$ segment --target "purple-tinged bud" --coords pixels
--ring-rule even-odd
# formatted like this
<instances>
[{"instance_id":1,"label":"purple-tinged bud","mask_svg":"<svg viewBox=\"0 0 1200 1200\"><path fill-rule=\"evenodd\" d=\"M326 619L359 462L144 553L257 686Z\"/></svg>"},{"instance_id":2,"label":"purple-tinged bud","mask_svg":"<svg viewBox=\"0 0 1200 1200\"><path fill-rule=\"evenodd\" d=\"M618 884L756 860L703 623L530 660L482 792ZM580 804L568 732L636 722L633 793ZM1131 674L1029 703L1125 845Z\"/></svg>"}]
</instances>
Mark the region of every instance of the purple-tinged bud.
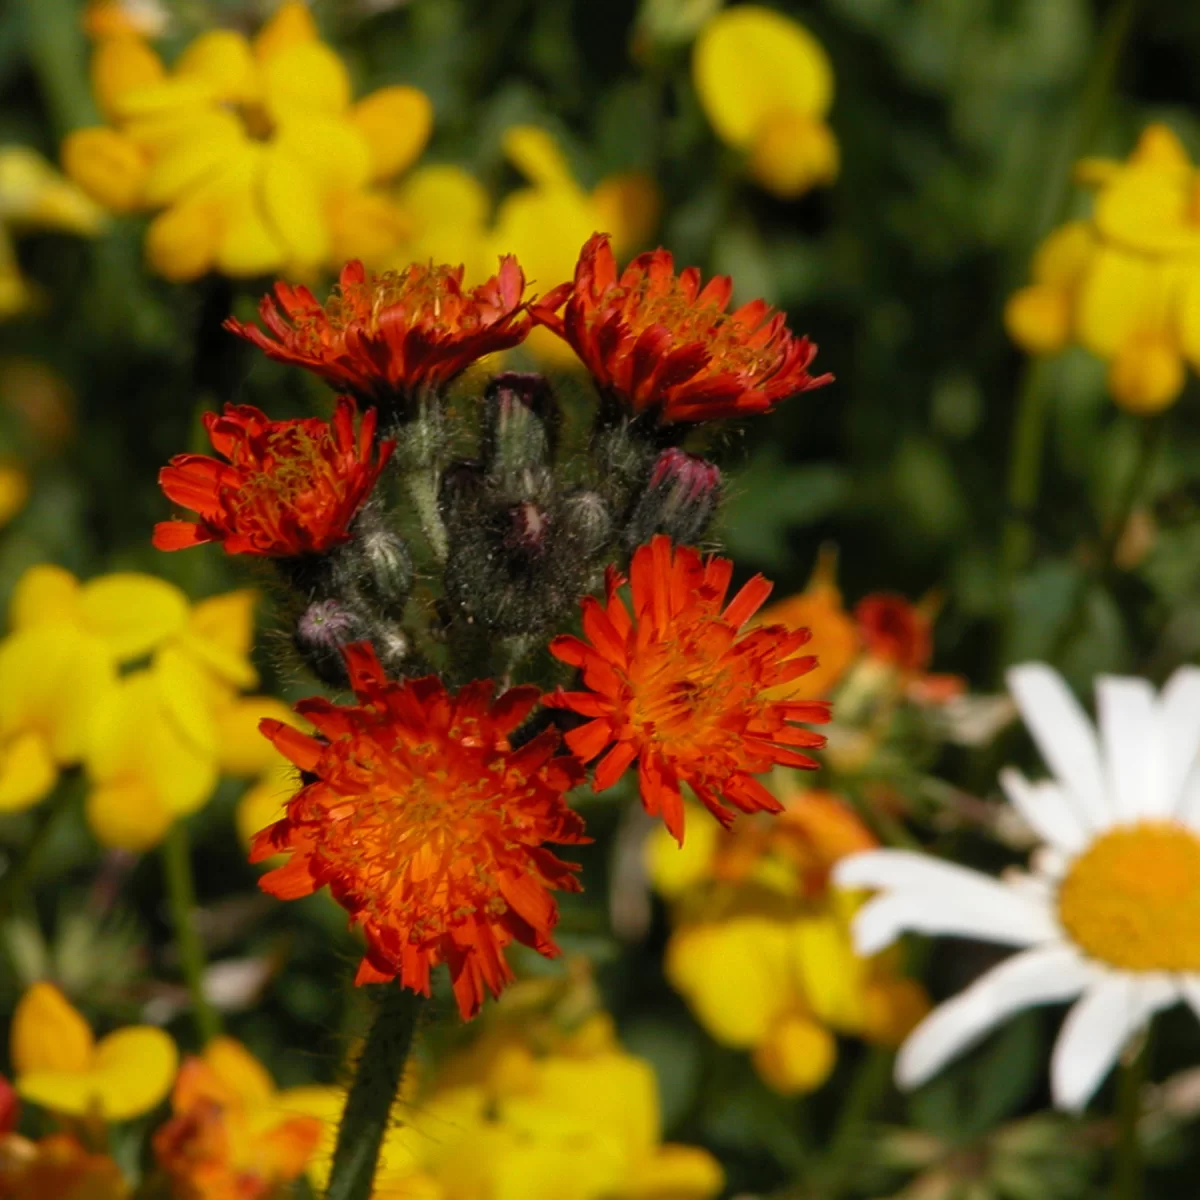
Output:
<instances>
[{"instance_id":1,"label":"purple-tinged bud","mask_svg":"<svg viewBox=\"0 0 1200 1200\"><path fill-rule=\"evenodd\" d=\"M669 448L660 454L652 467L647 487L637 502L625 534L627 544L632 547L645 543L656 533L665 533L678 543L693 543L702 537L715 511L720 496L721 474L715 465L676 448Z\"/></svg>"},{"instance_id":2,"label":"purple-tinged bud","mask_svg":"<svg viewBox=\"0 0 1200 1200\"><path fill-rule=\"evenodd\" d=\"M509 526L504 539L506 548L515 552L527 559L541 558L548 548L551 520L545 509L528 500L511 508L508 514Z\"/></svg>"},{"instance_id":3,"label":"purple-tinged bud","mask_svg":"<svg viewBox=\"0 0 1200 1200\"><path fill-rule=\"evenodd\" d=\"M612 516L603 498L596 491L580 490L565 498L562 510L562 523L567 536L573 544L571 548L581 558L588 559L599 552L610 540L613 528Z\"/></svg>"},{"instance_id":4,"label":"purple-tinged bud","mask_svg":"<svg viewBox=\"0 0 1200 1200\"><path fill-rule=\"evenodd\" d=\"M333 687L343 688L349 683L341 649L343 645L366 638L369 632L361 615L338 599L326 599L312 602L299 617L292 637L293 645L306 664L319 679Z\"/></svg>"},{"instance_id":5,"label":"purple-tinged bud","mask_svg":"<svg viewBox=\"0 0 1200 1200\"><path fill-rule=\"evenodd\" d=\"M485 391L482 448L483 463L489 474L501 480L519 477L524 472L544 466L553 458L557 443L561 414L551 388L544 376L533 373L506 372L492 378Z\"/></svg>"}]
</instances>

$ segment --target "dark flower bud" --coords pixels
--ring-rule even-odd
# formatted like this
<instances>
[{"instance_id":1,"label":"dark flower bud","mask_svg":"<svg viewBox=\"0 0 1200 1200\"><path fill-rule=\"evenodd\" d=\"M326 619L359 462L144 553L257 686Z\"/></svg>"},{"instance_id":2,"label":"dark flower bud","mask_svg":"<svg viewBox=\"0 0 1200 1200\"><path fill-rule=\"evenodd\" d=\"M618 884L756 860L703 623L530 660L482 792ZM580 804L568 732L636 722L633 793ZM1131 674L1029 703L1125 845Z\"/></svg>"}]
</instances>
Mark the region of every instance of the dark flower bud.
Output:
<instances>
[{"instance_id":1,"label":"dark flower bud","mask_svg":"<svg viewBox=\"0 0 1200 1200\"><path fill-rule=\"evenodd\" d=\"M299 617L292 638L294 647L306 664L320 680L333 687L341 688L347 685L348 679L341 649L343 645L365 638L368 634L366 624L360 614L337 599L326 599L312 602Z\"/></svg>"},{"instance_id":2,"label":"dark flower bud","mask_svg":"<svg viewBox=\"0 0 1200 1200\"><path fill-rule=\"evenodd\" d=\"M608 542L612 533L613 521L607 505L599 493L588 490L580 490L568 496L563 503L562 525L577 554L584 558L589 558L600 551Z\"/></svg>"},{"instance_id":3,"label":"dark flower bud","mask_svg":"<svg viewBox=\"0 0 1200 1200\"><path fill-rule=\"evenodd\" d=\"M541 374L506 372L492 378L486 389L482 447L483 460L488 473L500 479L516 478L551 461L556 448L561 415L550 385Z\"/></svg>"},{"instance_id":4,"label":"dark flower bud","mask_svg":"<svg viewBox=\"0 0 1200 1200\"><path fill-rule=\"evenodd\" d=\"M720 494L721 476L718 468L705 460L675 448L661 451L653 466L647 488L637 502L625 533L627 543L631 548L646 542L656 533L665 533L678 543L691 544L702 537L715 511Z\"/></svg>"},{"instance_id":5,"label":"dark flower bud","mask_svg":"<svg viewBox=\"0 0 1200 1200\"><path fill-rule=\"evenodd\" d=\"M486 483L482 466L479 462L461 460L450 463L441 474L438 495L439 510L445 520L452 520L464 507L478 503L484 495Z\"/></svg>"},{"instance_id":6,"label":"dark flower bud","mask_svg":"<svg viewBox=\"0 0 1200 1200\"><path fill-rule=\"evenodd\" d=\"M528 559L539 558L547 551L551 520L545 509L529 500L513 507L508 514L509 527L504 538L505 547Z\"/></svg>"}]
</instances>

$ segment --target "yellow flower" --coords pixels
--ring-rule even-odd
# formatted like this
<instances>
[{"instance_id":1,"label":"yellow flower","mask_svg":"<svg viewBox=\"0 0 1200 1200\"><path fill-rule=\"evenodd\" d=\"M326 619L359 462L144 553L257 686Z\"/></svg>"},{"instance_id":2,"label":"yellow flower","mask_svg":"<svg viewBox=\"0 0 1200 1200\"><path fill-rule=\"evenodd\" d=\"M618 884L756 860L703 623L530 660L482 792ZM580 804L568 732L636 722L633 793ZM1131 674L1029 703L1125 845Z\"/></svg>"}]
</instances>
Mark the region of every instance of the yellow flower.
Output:
<instances>
[{"instance_id":1,"label":"yellow flower","mask_svg":"<svg viewBox=\"0 0 1200 1200\"><path fill-rule=\"evenodd\" d=\"M76 186L58 174L49 163L33 150L22 146L0 147L0 320L29 306L34 294L19 272L12 238L20 232L39 229L58 230L89 236L96 234L102 226L103 214L96 204Z\"/></svg>"},{"instance_id":2,"label":"yellow flower","mask_svg":"<svg viewBox=\"0 0 1200 1200\"><path fill-rule=\"evenodd\" d=\"M543 293L572 278L581 245L597 230L611 233L618 256L642 248L653 234L660 212L660 196L652 180L638 173L611 174L589 192L577 181L562 150L548 131L530 124L507 128L503 138L504 153L528 183L502 198L489 224L490 196L472 174L451 165L418 168L399 188L396 199L410 229L398 248L382 265L396 267L427 260L465 264L467 282L483 282L494 270L498 254L515 254L535 292ZM570 348L545 330L535 328L525 344L537 357L565 365L578 362Z\"/></svg>"},{"instance_id":3,"label":"yellow flower","mask_svg":"<svg viewBox=\"0 0 1200 1200\"><path fill-rule=\"evenodd\" d=\"M512 1021L484 1035L487 1047L471 1047L448 1060L431 1083L403 1107L404 1118L387 1133L375 1193L376 1200L472 1200L485 1195L491 1200L704 1200L720 1191L724 1178L718 1163L702 1149L662 1143L657 1084L651 1065L620 1048L607 1015L597 1014L551 1048L537 1045ZM327 1094L309 1108L329 1121L325 1147L331 1151L333 1123L341 1105L330 1107ZM292 1104L305 1105L301 1089L289 1093Z\"/></svg>"},{"instance_id":4,"label":"yellow flower","mask_svg":"<svg viewBox=\"0 0 1200 1200\"><path fill-rule=\"evenodd\" d=\"M693 51L693 80L699 100L718 138L745 156L747 171L763 187L784 199L795 198L813 187L833 182L839 172L839 149L826 120L833 97L833 71L823 47L800 25L776 10L747 3L718 12L703 26Z\"/></svg>"},{"instance_id":5,"label":"yellow flower","mask_svg":"<svg viewBox=\"0 0 1200 1200\"><path fill-rule=\"evenodd\" d=\"M1149 125L1126 162L1086 159L1077 166L1076 179L1096 192L1091 217L1053 231L1038 250L1032 266L1032 283L1011 296L1005 311L1006 326L1015 342L1030 354L1054 353L1075 341L1108 364L1108 388L1117 404L1141 416L1161 411L1176 401L1186 381L1186 364L1200 370L1200 176L1177 137L1163 125Z\"/></svg>"},{"instance_id":6,"label":"yellow flower","mask_svg":"<svg viewBox=\"0 0 1200 1200\"><path fill-rule=\"evenodd\" d=\"M432 109L427 96L412 87L386 86L353 103L346 65L320 37L305 5L292 0L281 6L252 42L233 30L213 30L193 40L169 71L145 41L128 31L100 39L93 61L93 87L110 126L75 131L63 145L66 170L103 204L118 211L159 210L147 233L147 253L154 269L171 280L191 280L213 269L237 277L267 273L302 274L380 251L380 229L388 245L400 234L388 201L377 189L414 161L426 144L432 125Z\"/></svg>"},{"instance_id":7,"label":"yellow flower","mask_svg":"<svg viewBox=\"0 0 1200 1200\"><path fill-rule=\"evenodd\" d=\"M867 829L837 797L821 792L801 792L787 773L779 771L772 782L787 807L772 821L741 820L731 833L714 827L710 836L682 848L656 830L647 843L648 868L656 888L672 901L676 919L666 954L666 976L687 1001L701 1024L722 1044L751 1051L755 1067L768 1085L785 1095L814 1090L826 1080L836 1060L836 1033L848 1034L886 1045L898 1044L929 1006L919 985L898 975L894 957L860 958L854 950L849 926L859 899L829 889L828 872L839 858L876 844Z\"/></svg>"},{"instance_id":8,"label":"yellow flower","mask_svg":"<svg viewBox=\"0 0 1200 1200\"><path fill-rule=\"evenodd\" d=\"M107 1121L126 1121L150 1111L166 1097L176 1070L177 1054L173 1040L161 1030L147 1025L122 1028L97 1041L84 1018L52 984L41 982L33 984L16 1005L10 1035L10 1056L15 1073L15 1088L25 1100L66 1116L81 1117L94 1114Z\"/></svg>"}]
</instances>

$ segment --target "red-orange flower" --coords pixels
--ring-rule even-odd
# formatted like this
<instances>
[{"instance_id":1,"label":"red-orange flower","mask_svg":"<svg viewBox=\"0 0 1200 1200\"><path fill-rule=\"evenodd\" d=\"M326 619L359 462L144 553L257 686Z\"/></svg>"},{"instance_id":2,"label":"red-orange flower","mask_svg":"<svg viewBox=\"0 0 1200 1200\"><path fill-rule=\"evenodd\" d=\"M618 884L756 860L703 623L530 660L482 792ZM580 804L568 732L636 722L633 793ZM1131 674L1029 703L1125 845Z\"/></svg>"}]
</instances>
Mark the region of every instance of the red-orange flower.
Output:
<instances>
[{"instance_id":1,"label":"red-orange flower","mask_svg":"<svg viewBox=\"0 0 1200 1200\"><path fill-rule=\"evenodd\" d=\"M317 729L317 738L270 719L260 726L276 747L304 772L317 777L290 800L285 818L255 836L251 862L290 850L290 861L261 878L261 888L285 900L307 895L326 885L366 935L367 951L356 980L361 983L398 979L401 985L429 994L430 967L446 962L464 1019L477 1013L487 987L495 996L512 977L501 950L514 939L550 957L558 953L551 937L558 911L548 889L578 890L574 865L560 861L544 844L585 842L582 822L562 798L584 775L574 757L556 755L559 734L549 729L514 751L508 738L539 702L537 688L515 687L492 699L492 681L477 681L451 695L436 677L390 683L369 644L355 643L344 649L357 706L339 706L320 698L303 701L296 710Z\"/></svg>"},{"instance_id":2,"label":"red-orange flower","mask_svg":"<svg viewBox=\"0 0 1200 1200\"><path fill-rule=\"evenodd\" d=\"M11 1132L0 1138L0 1196L8 1200L125 1200L131 1193L117 1163L110 1156L91 1153L73 1134L55 1133L34 1141Z\"/></svg>"},{"instance_id":3,"label":"red-orange flower","mask_svg":"<svg viewBox=\"0 0 1200 1200\"><path fill-rule=\"evenodd\" d=\"M230 317L224 324L229 330L253 342L271 358L307 368L337 389L351 392L363 399L389 408L421 386L442 387L483 355L515 346L525 338L531 325L523 301L525 277L514 256L503 256L498 273L477 288L463 288L463 266L414 264L399 272L368 274L361 262L352 261L343 268L337 288L323 306L306 287L276 282L274 299L268 294L260 303L259 314L269 333Z\"/></svg>"},{"instance_id":4,"label":"red-orange flower","mask_svg":"<svg viewBox=\"0 0 1200 1200\"><path fill-rule=\"evenodd\" d=\"M595 234L582 249L573 282L559 286L530 308L532 317L569 343L602 389L616 395L636 413L657 408L660 423L709 420L765 411L792 395L831 382L832 375L811 376L808 370L817 351L807 337L796 338L786 327L785 317L759 299L727 313L733 285L728 276L716 276L702 287L699 269L688 267L676 277L672 255L661 248L638 256L619 276L608 235Z\"/></svg>"},{"instance_id":5,"label":"red-orange flower","mask_svg":"<svg viewBox=\"0 0 1200 1200\"><path fill-rule=\"evenodd\" d=\"M214 448L227 462L197 454L177 455L160 473L159 482L168 499L199 514L198 522L174 520L157 524L153 544L161 550L175 550L219 540L227 552L283 557L324 552L348 539L350 523L371 492L395 444L392 440L374 446L376 412L370 409L363 417L356 437L354 430L354 401L340 397L331 423L314 418L273 421L255 407L227 405L224 414L206 413L204 423Z\"/></svg>"},{"instance_id":6,"label":"red-orange flower","mask_svg":"<svg viewBox=\"0 0 1200 1200\"><path fill-rule=\"evenodd\" d=\"M872 593L858 602L854 612L862 642L869 654L905 672L921 672L928 666L932 656L932 621L929 612L895 593Z\"/></svg>"},{"instance_id":7,"label":"red-orange flower","mask_svg":"<svg viewBox=\"0 0 1200 1200\"><path fill-rule=\"evenodd\" d=\"M821 747L826 739L796 724L829 720L829 706L825 702L772 700L764 693L813 669L815 658L793 656L810 639L808 630L768 626L743 629L771 592L771 584L757 575L723 608L732 573L732 562L719 556L703 560L691 547L672 548L669 538L660 535L634 553L631 570L632 616L617 591L625 581L610 569L605 606L589 596L583 603L583 630L588 642L571 636L555 638L550 651L562 661L580 669L587 691L558 693L545 701L552 706L570 709L592 720L566 734L567 745L586 762L604 753L594 770L594 786L600 791L614 784L636 760L642 801L649 814L661 814L669 831L682 843L684 814L680 785L686 783L724 825L735 817L723 800L744 812L781 810L779 801L753 777L777 763L814 769L818 763L796 749Z\"/></svg>"}]
</instances>

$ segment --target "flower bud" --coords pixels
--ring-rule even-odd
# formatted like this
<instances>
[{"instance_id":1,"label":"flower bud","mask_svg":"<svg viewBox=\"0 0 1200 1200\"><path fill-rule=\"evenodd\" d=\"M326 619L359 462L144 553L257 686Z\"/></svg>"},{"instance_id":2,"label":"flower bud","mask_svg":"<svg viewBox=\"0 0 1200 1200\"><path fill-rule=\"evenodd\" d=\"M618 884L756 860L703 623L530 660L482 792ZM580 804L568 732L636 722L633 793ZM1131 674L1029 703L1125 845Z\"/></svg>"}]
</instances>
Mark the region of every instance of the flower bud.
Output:
<instances>
[{"instance_id":1,"label":"flower bud","mask_svg":"<svg viewBox=\"0 0 1200 1200\"><path fill-rule=\"evenodd\" d=\"M547 551L551 520L545 509L529 500L513 507L509 512L509 528L504 539L505 548L529 559L542 557Z\"/></svg>"},{"instance_id":2,"label":"flower bud","mask_svg":"<svg viewBox=\"0 0 1200 1200\"><path fill-rule=\"evenodd\" d=\"M358 541L357 556L363 568L362 584L365 592L370 598L391 609L398 610L406 602L413 583L413 564L407 545L403 539L389 530L377 528L366 531Z\"/></svg>"},{"instance_id":3,"label":"flower bud","mask_svg":"<svg viewBox=\"0 0 1200 1200\"><path fill-rule=\"evenodd\" d=\"M341 646L365 638L368 633L365 622L357 611L336 599L326 599L310 603L298 620L292 638L294 647L314 674L323 682L333 687L344 688L348 682Z\"/></svg>"},{"instance_id":4,"label":"flower bud","mask_svg":"<svg viewBox=\"0 0 1200 1200\"><path fill-rule=\"evenodd\" d=\"M581 490L567 497L563 505L562 525L567 536L572 542L576 553L583 558L590 558L603 548L611 536L613 523L609 510L602 497L595 491Z\"/></svg>"},{"instance_id":5,"label":"flower bud","mask_svg":"<svg viewBox=\"0 0 1200 1200\"><path fill-rule=\"evenodd\" d=\"M651 471L649 484L636 505L625 533L627 544L632 547L646 543L655 533L665 533L678 543L693 543L703 535L715 511L720 494L721 474L715 465L675 448L669 448L659 455Z\"/></svg>"},{"instance_id":6,"label":"flower bud","mask_svg":"<svg viewBox=\"0 0 1200 1200\"><path fill-rule=\"evenodd\" d=\"M488 474L504 479L518 477L524 472L543 466L552 458L556 447L561 415L549 384L541 374L506 372L493 378L486 389L482 455Z\"/></svg>"}]
</instances>

